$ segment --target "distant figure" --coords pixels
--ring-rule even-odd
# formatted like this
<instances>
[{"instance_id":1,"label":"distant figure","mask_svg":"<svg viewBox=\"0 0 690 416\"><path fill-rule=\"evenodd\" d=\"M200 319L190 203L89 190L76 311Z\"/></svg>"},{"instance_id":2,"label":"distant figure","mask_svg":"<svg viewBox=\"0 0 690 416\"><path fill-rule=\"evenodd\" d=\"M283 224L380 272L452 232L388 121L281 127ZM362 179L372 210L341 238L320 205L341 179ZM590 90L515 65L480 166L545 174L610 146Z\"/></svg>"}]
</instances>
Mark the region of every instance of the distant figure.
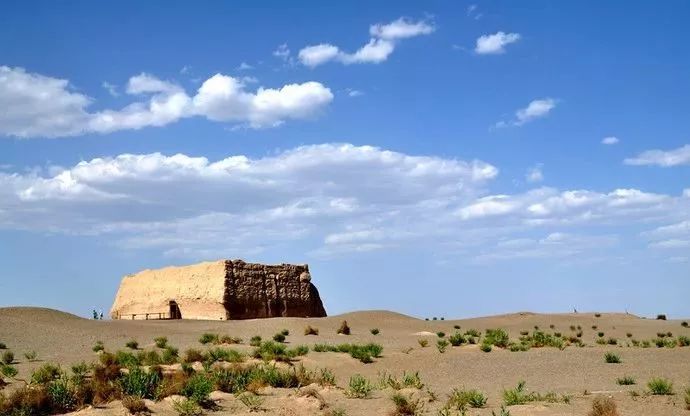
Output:
<instances>
[{"instance_id":1,"label":"distant figure","mask_svg":"<svg viewBox=\"0 0 690 416\"><path fill-rule=\"evenodd\" d=\"M577 314L578 312L576 308L574 308L574 313Z\"/></svg>"},{"instance_id":2,"label":"distant figure","mask_svg":"<svg viewBox=\"0 0 690 416\"><path fill-rule=\"evenodd\" d=\"M104 312L100 311L99 318L101 320L103 320L103 313Z\"/></svg>"},{"instance_id":3,"label":"distant figure","mask_svg":"<svg viewBox=\"0 0 690 416\"><path fill-rule=\"evenodd\" d=\"M94 320L98 320L98 314L96 310L94 309L93 308L92 315L93 313L93 318Z\"/></svg>"}]
</instances>

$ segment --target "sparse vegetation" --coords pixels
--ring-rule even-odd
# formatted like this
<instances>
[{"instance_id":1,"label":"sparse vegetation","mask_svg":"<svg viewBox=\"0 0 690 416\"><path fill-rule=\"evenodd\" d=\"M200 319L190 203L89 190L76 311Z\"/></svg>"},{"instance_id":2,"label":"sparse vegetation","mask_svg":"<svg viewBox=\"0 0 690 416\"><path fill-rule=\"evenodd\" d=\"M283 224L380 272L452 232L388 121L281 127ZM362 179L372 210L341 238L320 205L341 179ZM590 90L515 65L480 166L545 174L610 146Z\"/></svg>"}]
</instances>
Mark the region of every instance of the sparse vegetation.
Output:
<instances>
[{"instance_id":1,"label":"sparse vegetation","mask_svg":"<svg viewBox=\"0 0 690 416\"><path fill-rule=\"evenodd\" d=\"M262 405L263 405L264 399L257 395L248 391L237 396L237 399L244 405L252 412L256 412L260 410Z\"/></svg>"},{"instance_id":2,"label":"sparse vegetation","mask_svg":"<svg viewBox=\"0 0 690 416\"><path fill-rule=\"evenodd\" d=\"M453 346L461 346L464 342L465 344L466 340L465 337L461 334L460 333L456 333L448 337L449 343Z\"/></svg>"},{"instance_id":3,"label":"sparse vegetation","mask_svg":"<svg viewBox=\"0 0 690 416\"><path fill-rule=\"evenodd\" d=\"M421 339L418 339L418 343L420 346L420 347L424 348L428 346L428 340L423 338L419 338Z\"/></svg>"},{"instance_id":4,"label":"sparse vegetation","mask_svg":"<svg viewBox=\"0 0 690 416\"><path fill-rule=\"evenodd\" d=\"M454 389L451 393L445 407L452 408L461 411L465 411L468 407L475 408L481 408L485 406L488 398L481 392L475 389L468 390L460 389Z\"/></svg>"},{"instance_id":5,"label":"sparse vegetation","mask_svg":"<svg viewBox=\"0 0 690 416\"><path fill-rule=\"evenodd\" d=\"M420 398L414 399L413 400L412 396L407 396L399 393L395 393L391 398L395 406L395 410L390 414L393 416L417 416L423 414L423 404Z\"/></svg>"},{"instance_id":6,"label":"sparse vegetation","mask_svg":"<svg viewBox=\"0 0 690 416\"><path fill-rule=\"evenodd\" d=\"M273 340L276 342L282 343L285 342L286 336L282 333L277 333L273 336Z\"/></svg>"},{"instance_id":7,"label":"sparse vegetation","mask_svg":"<svg viewBox=\"0 0 690 416\"><path fill-rule=\"evenodd\" d=\"M633 377L629 376L624 376L620 378L619 378L616 380L617 384L622 385L635 385L636 383L635 379Z\"/></svg>"},{"instance_id":8,"label":"sparse vegetation","mask_svg":"<svg viewBox=\"0 0 690 416\"><path fill-rule=\"evenodd\" d=\"M6 365L11 365L14 361L15 357L13 352L9 350L5 350L2 354L1 358L1 362Z\"/></svg>"},{"instance_id":9,"label":"sparse vegetation","mask_svg":"<svg viewBox=\"0 0 690 416\"><path fill-rule=\"evenodd\" d=\"M513 389L503 391L503 397L505 405L508 406L524 404L531 402L543 401L553 403L559 402L570 403L571 397L566 395L560 396L553 392L548 392L544 394L533 392L527 392L526 388L526 384L524 381L520 381L517 386Z\"/></svg>"},{"instance_id":10,"label":"sparse vegetation","mask_svg":"<svg viewBox=\"0 0 690 416\"><path fill-rule=\"evenodd\" d=\"M24 353L24 357L29 361L35 361L37 357L37 355L36 351L28 351Z\"/></svg>"},{"instance_id":11,"label":"sparse vegetation","mask_svg":"<svg viewBox=\"0 0 690 416\"><path fill-rule=\"evenodd\" d=\"M440 353L445 353L446 350L449 344L450 344L448 340L444 339L438 339L437 342L437 348Z\"/></svg>"},{"instance_id":12,"label":"sparse vegetation","mask_svg":"<svg viewBox=\"0 0 690 416\"><path fill-rule=\"evenodd\" d=\"M370 329L370 333L373 335L378 335L380 332L381 331L377 328L372 328L374 329Z\"/></svg>"},{"instance_id":13,"label":"sparse vegetation","mask_svg":"<svg viewBox=\"0 0 690 416\"><path fill-rule=\"evenodd\" d=\"M7 347L5 343L1 342L0 343L0 350L8 349L7 348Z\"/></svg>"},{"instance_id":14,"label":"sparse vegetation","mask_svg":"<svg viewBox=\"0 0 690 416\"><path fill-rule=\"evenodd\" d=\"M588 414L588 416L619 416L615 402L611 398L601 397L597 397L593 400L592 409Z\"/></svg>"},{"instance_id":15,"label":"sparse vegetation","mask_svg":"<svg viewBox=\"0 0 690 416\"><path fill-rule=\"evenodd\" d=\"M262 341L262 337L258 335L256 335L251 337L249 345L254 347L258 347L261 343Z\"/></svg>"},{"instance_id":16,"label":"sparse vegetation","mask_svg":"<svg viewBox=\"0 0 690 416\"><path fill-rule=\"evenodd\" d=\"M605 358L605 362L611 364L618 364L622 362L619 355L616 354L612 352L606 352L604 358Z\"/></svg>"},{"instance_id":17,"label":"sparse vegetation","mask_svg":"<svg viewBox=\"0 0 690 416\"><path fill-rule=\"evenodd\" d=\"M317 336L319 335L319 331L318 328L315 328L309 325L304 329L304 335L312 335Z\"/></svg>"},{"instance_id":18,"label":"sparse vegetation","mask_svg":"<svg viewBox=\"0 0 690 416\"><path fill-rule=\"evenodd\" d=\"M154 342L156 346L157 347L162 349L166 347L168 342L168 341L167 337L163 336L158 337L154 338Z\"/></svg>"},{"instance_id":19,"label":"sparse vegetation","mask_svg":"<svg viewBox=\"0 0 690 416\"><path fill-rule=\"evenodd\" d=\"M687 328L690 326L690 325L687 321L683 321L681 324L682 327Z\"/></svg>"},{"instance_id":20,"label":"sparse vegetation","mask_svg":"<svg viewBox=\"0 0 690 416\"><path fill-rule=\"evenodd\" d=\"M192 400L186 399L181 399L177 400L173 400L172 404L173 408L178 414L180 416L200 416L203 412L201 406L197 403Z\"/></svg>"},{"instance_id":21,"label":"sparse vegetation","mask_svg":"<svg viewBox=\"0 0 690 416\"><path fill-rule=\"evenodd\" d=\"M126 396L122 398L122 405L127 409L130 414L135 415L145 413L149 411L143 399L137 396Z\"/></svg>"},{"instance_id":22,"label":"sparse vegetation","mask_svg":"<svg viewBox=\"0 0 690 416\"><path fill-rule=\"evenodd\" d=\"M658 320L667 320L667 318L665 314L658 314L656 318Z\"/></svg>"},{"instance_id":23,"label":"sparse vegetation","mask_svg":"<svg viewBox=\"0 0 690 416\"><path fill-rule=\"evenodd\" d=\"M347 321L343 320L345 321L342 321L339 327L336 332L337 332L337 334L349 335L351 334L351 330L347 323Z\"/></svg>"},{"instance_id":24,"label":"sparse vegetation","mask_svg":"<svg viewBox=\"0 0 690 416\"><path fill-rule=\"evenodd\" d=\"M491 352L492 350L492 345L487 343L482 343L480 347L480 350L486 353Z\"/></svg>"},{"instance_id":25,"label":"sparse vegetation","mask_svg":"<svg viewBox=\"0 0 690 416\"><path fill-rule=\"evenodd\" d=\"M353 398L368 398L371 394L373 388L370 382L363 376L359 374L355 374L349 379L348 388L345 392L346 396Z\"/></svg>"},{"instance_id":26,"label":"sparse vegetation","mask_svg":"<svg viewBox=\"0 0 690 416\"><path fill-rule=\"evenodd\" d=\"M105 348L103 342L98 340L92 348L92 352L97 352L104 351Z\"/></svg>"},{"instance_id":27,"label":"sparse vegetation","mask_svg":"<svg viewBox=\"0 0 690 416\"><path fill-rule=\"evenodd\" d=\"M663 378L653 378L647 383L647 387L648 387L652 395L674 395L673 388L673 384L670 380Z\"/></svg>"},{"instance_id":28,"label":"sparse vegetation","mask_svg":"<svg viewBox=\"0 0 690 416\"><path fill-rule=\"evenodd\" d=\"M205 333L199 338L199 342L204 345L212 343L217 344L221 341L218 334L214 333Z\"/></svg>"},{"instance_id":29,"label":"sparse vegetation","mask_svg":"<svg viewBox=\"0 0 690 416\"><path fill-rule=\"evenodd\" d=\"M689 387L685 389L684 395L684 399L686 407L686 410L690 410L690 387Z\"/></svg>"},{"instance_id":30,"label":"sparse vegetation","mask_svg":"<svg viewBox=\"0 0 690 416\"><path fill-rule=\"evenodd\" d=\"M133 350L137 350L138 348L138 341L137 341L133 339L128 341L125 343L126 347L131 349Z\"/></svg>"}]
</instances>

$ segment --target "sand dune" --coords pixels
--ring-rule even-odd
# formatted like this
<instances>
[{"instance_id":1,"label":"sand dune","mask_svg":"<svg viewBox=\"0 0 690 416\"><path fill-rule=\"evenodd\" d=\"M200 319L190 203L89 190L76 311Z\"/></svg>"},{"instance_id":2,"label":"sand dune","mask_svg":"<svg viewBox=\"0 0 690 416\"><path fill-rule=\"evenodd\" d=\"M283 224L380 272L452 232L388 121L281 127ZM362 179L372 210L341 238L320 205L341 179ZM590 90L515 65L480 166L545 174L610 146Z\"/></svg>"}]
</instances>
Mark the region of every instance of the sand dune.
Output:
<instances>
[{"instance_id":1,"label":"sand dune","mask_svg":"<svg viewBox=\"0 0 690 416\"><path fill-rule=\"evenodd\" d=\"M655 338L658 332L690 336L690 329L681 326L681 320L662 321L618 313L606 313L597 318L594 313L554 314L521 313L457 320L427 321L388 311L361 311L323 318L277 318L234 321L96 321L45 308L0 308L0 340L17 354L20 377L25 377L44 361L58 362L64 366L84 360L91 361L97 359L91 348L97 340L103 341L108 350L124 349L126 340L137 339L141 348L153 348L153 337L164 335L182 351L188 348L203 348L197 340L205 331L242 337L246 341L236 349L250 351L247 340L256 333L267 339L284 328L290 330L289 345L324 343L353 343L376 342L384 346L383 357L370 364L364 364L344 354L311 352L301 360L309 368L331 368L336 375L339 387L345 387L350 376L358 372L375 381L381 371L399 375L404 371L418 371L427 388L436 393L438 400L427 404L427 414L434 414L454 387L478 388L488 395L487 409L472 410L469 414L487 415L500 407L502 390L525 380L530 390L542 392L550 391L573 396L570 404L535 403L531 406L511 406L511 415L585 415L595 395L584 392L597 392L614 397L623 415L687 415L681 394L665 397L645 396L632 399L629 390L644 391L647 380L656 376L666 377L674 381L678 394L690 384L690 348L645 348L627 347L631 339L642 340ZM490 353L481 352L476 345L449 348L443 355L436 349L434 337L415 335L423 332L452 334L456 325L463 331L474 329L503 328L516 340L522 331L531 331L536 326L548 332L571 334L570 326L581 326L586 347L534 348L525 352L513 352L496 348ZM338 389L321 393L330 405L345 408L349 415L386 415L393 408L390 399L391 391L377 390L371 400L348 399ZM324 414L314 404L292 392L275 390L265 392L267 414ZM241 414L242 406L230 395L219 394L225 408L218 413ZM623 364L605 364L603 354L613 350L623 358ZM616 337L622 345L597 345L598 332L604 332L606 338ZM624 375L634 376L639 384L631 386L619 386L615 379ZM155 413L173 414L167 402L150 403ZM336 328L346 319L352 329L352 336L336 335ZM105 410L85 410L80 413L122 412L118 403L113 403ZM35 349L40 361L28 362L22 358L22 352ZM319 328L319 336L304 336L303 331L306 324ZM420 337L429 339L430 346L422 349L417 341ZM381 334L373 335L368 331L377 327Z\"/></svg>"}]
</instances>

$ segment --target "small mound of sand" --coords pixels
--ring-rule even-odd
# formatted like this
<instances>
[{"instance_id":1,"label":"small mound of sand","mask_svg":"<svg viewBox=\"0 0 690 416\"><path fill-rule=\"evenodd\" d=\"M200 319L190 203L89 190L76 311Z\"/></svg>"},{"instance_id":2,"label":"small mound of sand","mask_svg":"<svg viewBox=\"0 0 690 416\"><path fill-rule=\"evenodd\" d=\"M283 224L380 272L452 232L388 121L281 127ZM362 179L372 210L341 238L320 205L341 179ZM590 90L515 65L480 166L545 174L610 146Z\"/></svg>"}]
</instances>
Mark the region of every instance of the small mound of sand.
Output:
<instances>
[{"instance_id":1,"label":"small mound of sand","mask_svg":"<svg viewBox=\"0 0 690 416\"><path fill-rule=\"evenodd\" d=\"M420 336L437 336L437 334L427 331L421 331L413 334L411 335Z\"/></svg>"}]
</instances>

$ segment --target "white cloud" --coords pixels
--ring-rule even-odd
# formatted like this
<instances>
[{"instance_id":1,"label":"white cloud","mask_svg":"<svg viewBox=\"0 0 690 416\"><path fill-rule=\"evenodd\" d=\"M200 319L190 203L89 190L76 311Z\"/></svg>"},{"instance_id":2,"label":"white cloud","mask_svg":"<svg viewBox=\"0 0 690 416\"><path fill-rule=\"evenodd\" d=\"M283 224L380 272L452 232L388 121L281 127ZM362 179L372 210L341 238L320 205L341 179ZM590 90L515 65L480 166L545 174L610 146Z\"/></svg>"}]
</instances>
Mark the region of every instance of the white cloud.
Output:
<instances>
[{"instance_id":1,"label":"white cloud","mask_svg":"<svg viewBox=\"0 0 690 416\"><path fill-rule=\"evenodd\" d=\"M238 155L215 161L181 154L166 156L158 153L142 155L127 154L90 160L52 174L10 174L0 172L0 228L107 235L129 248L153 247L172 251L182 246L203 249L227 243L230 234L239 247L286 240L312 238L322 242L332 251L360 250L373 244L384 245L373 233L368 240L364 232L369 224L386 232L386 245L398 237L424 234L433 222L442 220L449 208L471 198L489 180L497 175L497 168L480 161L464 161L402 154L368 146L355 146L348 144L324 144L296 148L271 156L254 159ZM404 226L407 232L394 231ZM405 226L419 221L419 225Z\"/></svg>"},{"instance_id":2,"label":"white cloud","mask_svg":"<svg viewBox=\"0 0 690 416\"><path fill-rule=\"evenodd\" d=\"M525 175L525 179L527 182L532 183L540 182L544 180L544 176L542 170L543 165L541 164L537 164L537 165L529 169Z\"/></svg>"},{"instance_id":3,"label":"white cloud","mask_svg":"<svg viewBox=\"0 0 690 416\"><path fill-rule=\"evenodd\" d=\"M543 118L547 116L557 105L557 100L550 98L544 98L542 99L536 99L532 101L524 108L518 109L515 113L515 119L510 121L500 121L494 125L498 128L510 126L521 126L536 119Z\"/></svg>"},{"instance_id":4,"label":"white cloud","mask_svg":"<svg viewBox=\"0 0 690 416\"><path fill-rule=\"evenodd\" d=\"M472 4L467 7L466 12L467 16L473 18L474 20L478 20L482 18L483 17L483 13L479 12L478 7L476 4Z\"/></svg>"},{"instance_id":5,"label":"white cloud","mask_svg":"<svg viewBox=\"0 0 690 416\"><path fill-rule=\"evenodd\" d=\"M369 42L353 53L349 53L342 50L337 46L326 43L307 46L301 49L298 54L299 61L305 66L314 67L330 62L339 62L346 65L365 63L380 63L388 59L395 49L398 41L409 38L432 33L435 29L434 25L424 21L415 22L404 18L400 18L388 24L375 24L370 27L370 33L372 37Z\"/></svg>"},{"instance_id":6,"label":"white cloud","mask_svg":"<svg viewBox=\"0 0 690 416\"><path fill-rule=\"evenodd\" d=\"M601 143L607 145L613 145L619 143L619 139L617 137L613 136L609 136L602 139Z\"/></svg>"},{"instance_id":7,"label":"white cloud","mask_svg":"<svg viewBox=\"0 0 690 416\"><path fill-rule=\"evenodd\" d=\"M237 70L242 71L246 70L250 70L254 68L253 66L243 61L237 68Z\"/></svg>"},{"instance_id":8,"label":"white cloud","mask_svg":"<svg viewBox=\"0 0 690 416\"><path fill-rule=\"evenodd\" d=\"M347 93L349 97L358 97L364 95L364 92L361 91L356 89L347 89Z\"/></svg>"},{"instance_id":9,"label":"white cloud","mask_svg":"<svg viewBox=\"0 0 690 416\"><path fill-rule=\"evenodd\" d=\"M485 162L410 155L369 146L345 144L322 144L295 148L264 157L234 155L217 160L181 154L123 154L84 161L68 167L29 171L14 166L13 171L0 171L0 229L90 235L129 250L152 250L169 255L197 259L257 253L267 249L281 250L291 246L315 256L341 256L347 253L422 247L444 256L471 261L499 261L510 258L538 259L550 257L575 259L601 255L621 244L637 243L642 251L649 246L660 248L648 254L668 257L667 249L687 250L690 198L622 188L607 192L538 188L515 194L486 194L499 169ZM636 235L640 228L651 230Z\"/></svg>"},{"instance_id":10,"label":"white cloud","mask_svg":"<svg viewBox=\"0 0 690 416\"><path fill-rule=\"evenodd\" d=\"M517 33L505 33L501 31L494 34L480 36L476 41L475 53L480 54L501 54L505 53L505 47L520 40L521 35Z\"/></svg>"},{"instance_id":11,"label":"white cloud","mask_svg":"<svg viewBox=\"0 0 690 416\"><path fill-rule=\"evenodd\" d=\"M671 167L681 165L690 165L690 145L685 145L679 148L667 151L659 150L650 150L642 152L638 156L631 158L624 159L625 164L638 166L643 165L654 165L664 167Z\"/></svg>"},{"instance_id":12,"label":"white cloud","mask_svg":"<svg viewBox=\"0 0 690 416\"><path fill-rule=\"evenodd\" d=\"M402 17L388 24L377 24L370 26L370 35L375 38L390 40L404 39L418 36L432 34L435 30L435 26L424 21L415 22Z\"/></svg>"},{"instance_id":13,"label":"white cloud","mask_svg":"<svg viewBox=\"0 0 690 416\"><path fill-rule=\"evenodd\" d=\"M87 110L93 100L83 94L70 91L68 81L30 73L21 68L11 68L3 66L0 70L0 107L6 109L0 115L0 135L24 138L35 137L61 137L92 133L106 133L127 129L138 129L151 126L163 126L187 117L200 116L216 121L244 123L254 128L276 126L289 119L308 119L317 115L333 100L333 95L328 88L317 82L307 82L300 84L289 84L277 89L260 87L256 92L247 91L244 80L220 74L215 75L203 82L196 95L191 96L180 86L173 82L162 80L152 75L144 73L131 77L125 91L146 101L136 101L118 110L109 109L93 112Z\"/></svg>"},{"instance_id":14,"label":"white cloud","mask_svg":"<svg viewBox=\"0 0 690 416\"><path fill-rule=\"evenodd\" d=\"M107 81L102 82L102 86L110 95L114 97L118 97L120 95L118 91L116 86L107 82Z\"/></svg>"}]
</instances>

